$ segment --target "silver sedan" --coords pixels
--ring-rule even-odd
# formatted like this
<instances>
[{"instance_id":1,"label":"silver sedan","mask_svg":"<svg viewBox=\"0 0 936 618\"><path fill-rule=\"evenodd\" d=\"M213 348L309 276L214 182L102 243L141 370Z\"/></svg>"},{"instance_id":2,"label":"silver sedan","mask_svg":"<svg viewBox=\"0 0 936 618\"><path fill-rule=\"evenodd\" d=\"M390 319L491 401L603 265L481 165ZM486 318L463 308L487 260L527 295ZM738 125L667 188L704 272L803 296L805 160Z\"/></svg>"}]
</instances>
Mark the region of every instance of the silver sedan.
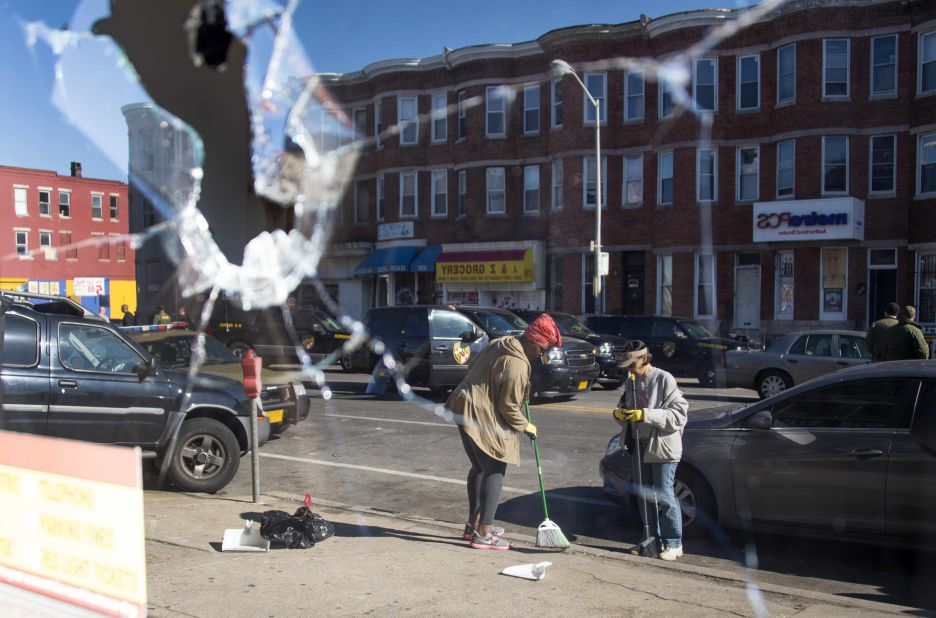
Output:
<instances>
[{"instance_id":1,"label":"silver sedan","mask_svg":"<svg viewBox=\"0 0 936 618\"><path fill-rule=\"evenodd\" d=\"M730 350L726 352L724 374L726 387L754 388L762 399L819 376L847 367L871 362L870 355L865 344L865 333L858 331L834 330L812 330L788 334L775 341L770 347L763 351Z\"/></svg>"}]
</instances>

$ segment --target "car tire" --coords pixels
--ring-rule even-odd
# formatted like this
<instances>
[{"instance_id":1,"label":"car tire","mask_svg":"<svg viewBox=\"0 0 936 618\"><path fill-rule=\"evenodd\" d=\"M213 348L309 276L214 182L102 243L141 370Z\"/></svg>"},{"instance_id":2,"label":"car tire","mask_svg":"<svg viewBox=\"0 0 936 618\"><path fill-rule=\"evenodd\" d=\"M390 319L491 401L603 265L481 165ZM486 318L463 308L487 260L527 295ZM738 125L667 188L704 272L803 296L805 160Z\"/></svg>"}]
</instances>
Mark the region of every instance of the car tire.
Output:
<instances>
[{"instance_id":1,"label":"car tire","mask_svg":"<svg viewBox=\"0 0 936 618\"><path fill-rule=\"evenodd\" d=\"M718 522L717 507L712 490L709 484L696 470L683 464L677 468L675 486L675 494L680 503L683 526L683 537L698 538Z\"/></svg>"},{"instance_id":2,"label":"car tire","mask_svg":"<svg viewBox=\"0 0 936 618\"><path fill-rule=\"evenodd\" d=\"M169 466L169 477L178 488L184 491L214 493L229 484L238 470L241 452L238 441L232 430L219 421L209 418L196 418L185 421L180 428Z\"/></svg>"},{"instance_id":3,"label":"car tire","mask_svg":"<svg viewBox=\"0 0 936 618\"><path fill-rule=\"evenodd\" d=\"M275 435L281 434L288 430L291 425L290 423L282 422L271 426L271 433Z\"/></svg>"},{"instance_id":4,"label":"car tire","mask_svg":"<svg viewBox=\"0 0 936 618\"><path fill-rule=\"evenodd\" d=\"M701 386L707 388L713 388L716 386L717 378L716 366L710 362L705 362L698 367L697 374L698 380Z\"/></svg>"},{"instance_id":5,"label":"car tire","mask_svg":"<svg viewBox=\"0 0 936 618\"><path fill-rule=\"evenodd\" d=\"M619 388L624 384L624 380L618 380L620 381L600 383L604 390L615 390Z\"/></svg>"},{"instance_id":6,"label":"car tire","mask_svg":"<svg viewBox=\"0 0 936 618\"><path fill-rule=\"evenodd\" d=\"M238 359L242 359L246 353L251 347L250 345L244 342L233 342L228 346L231 351Z\"/></svg>"},{"instance_id":7,"label":"car tire","mask_svg":"<svg viewBox=\"0 0 936 618\"><path fill-rule=\"evenodd\" d=\"M793 381L787 373L776 370L772 370L762 373L757 379L755 385L756 390L761 399L777 394L793 386Z\"/></svg>"},{"instance_id":8,"label":"car tire","mask_svg":"<svg viewBox=\"0 0 936 618\"><path fill-rule=\"evenodd\" d=\"M339 364L342 370L347 373L351 373L354 371L350 355L342 355L339 359Z\"/></svg>"}]
</instances>

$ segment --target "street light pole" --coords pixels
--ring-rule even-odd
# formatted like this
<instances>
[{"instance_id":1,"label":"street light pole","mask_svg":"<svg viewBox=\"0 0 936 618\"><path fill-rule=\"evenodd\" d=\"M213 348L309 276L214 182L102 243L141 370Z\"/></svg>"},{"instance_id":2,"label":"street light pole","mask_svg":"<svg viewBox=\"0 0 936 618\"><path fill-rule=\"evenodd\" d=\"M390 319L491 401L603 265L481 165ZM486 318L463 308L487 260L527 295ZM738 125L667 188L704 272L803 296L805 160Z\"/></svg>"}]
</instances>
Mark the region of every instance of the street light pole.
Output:
<instances>
[{"instance_id":1,"label":"street light pole","mask_svg":"<svg viewBox=\"0 0 936 618\"><path fill-rule=\"evenodd\" d=\"M591 95L586 86L569 63L563 60L557 59L552 61L551 65L553 72L559 75L571 75L581 87L586 97L595 109L595 146L596 186L596 204L595 237L591 248L594 252L594 265L593 294L595 298L595 313L601 313L600 301L602 292L601 235L602 187L602 180L600 140L600 101Z\"/></svg>"}]
</instances>

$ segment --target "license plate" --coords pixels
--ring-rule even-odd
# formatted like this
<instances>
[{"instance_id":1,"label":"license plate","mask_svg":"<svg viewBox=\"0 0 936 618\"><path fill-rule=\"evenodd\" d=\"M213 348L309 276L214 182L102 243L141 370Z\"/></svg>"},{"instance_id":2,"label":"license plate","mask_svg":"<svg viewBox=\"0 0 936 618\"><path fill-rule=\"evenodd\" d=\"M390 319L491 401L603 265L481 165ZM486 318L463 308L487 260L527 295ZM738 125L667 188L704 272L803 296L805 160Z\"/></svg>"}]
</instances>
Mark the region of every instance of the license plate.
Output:
<instances>
[{"instance_id":1,"label":"license plate","mask_svg":"<svg viewBox=\"0 0 936 618\"><path fill-rule=\"evenodd\" d=\"M283 409L264 411L264 415L268 418L271 423L279 423L283 421L284 411Z\"/></svg>"},{"instance_id":2,"label":"license plate","mask_svg":"<svg viewBox=\"0 0 936 618\"><path fill-rule=\"evenodd\" d=\"M304 385L299 383L298 383L293 384L293 385L296 395L301 396L305 395L306 391Z\"/></svg>"},{"instance_id":3,"label":"license plate","mask_svg":"<svg viewBox=\"0 0 936 618\"><path fill-rule=\"evenodd\" d=\"M578 385L578 390L583 390L587 389L588 385L588 381L580 381Z\"/></svg>"}]
</instances>

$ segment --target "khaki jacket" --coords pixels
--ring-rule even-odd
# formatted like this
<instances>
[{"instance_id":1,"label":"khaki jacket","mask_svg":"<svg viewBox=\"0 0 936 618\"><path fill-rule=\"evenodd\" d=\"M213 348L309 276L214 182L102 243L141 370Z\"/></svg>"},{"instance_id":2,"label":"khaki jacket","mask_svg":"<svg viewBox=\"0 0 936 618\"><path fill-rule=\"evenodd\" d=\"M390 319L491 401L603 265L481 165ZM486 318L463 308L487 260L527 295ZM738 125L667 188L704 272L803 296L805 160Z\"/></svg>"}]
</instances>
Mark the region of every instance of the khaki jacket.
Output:
<instances>
[{"instance_id":1,"label":"khaki jacket","mask_svg":"<svg viewBox=\"0 0 936 618\"><path fill-rule=\"evenodd\" d=\"M456 417L456 422L462 423L465 431L475 444L486 454L496 460L519 465L520 457L519 435L525 428L528 422L524 412L524 403L528 398L531 367L518 339L512 335L493 340L473 361L467 375L446 401L446 406Z\"/></svg>"},{"instance_id":2,"label":"khaki jacket","mask_svg":"<svg viewBox=\"0 0 936 618\"><path fill-rule=\"evenodd\" d=\"M874 361L881 361L885 360L885 347L886 331L892 326L897 325L898 321L896 318L888 316L874 322L871 326L866 336L866 345L868 350L871 354Z\"/></svg>"},{"instance_id":3,"label":"khaki jacket","mask_svg":"<svg viewBox=\"0 0 936 618\"><path fill-rule=\"evenodd\" d=\"M886 330L885 343L885 350L886 360L906 360L921 359L925 360L929 358L929 350L921 329L920 325L912 321L902 321Z\"/></svg>"}]
</instances>

